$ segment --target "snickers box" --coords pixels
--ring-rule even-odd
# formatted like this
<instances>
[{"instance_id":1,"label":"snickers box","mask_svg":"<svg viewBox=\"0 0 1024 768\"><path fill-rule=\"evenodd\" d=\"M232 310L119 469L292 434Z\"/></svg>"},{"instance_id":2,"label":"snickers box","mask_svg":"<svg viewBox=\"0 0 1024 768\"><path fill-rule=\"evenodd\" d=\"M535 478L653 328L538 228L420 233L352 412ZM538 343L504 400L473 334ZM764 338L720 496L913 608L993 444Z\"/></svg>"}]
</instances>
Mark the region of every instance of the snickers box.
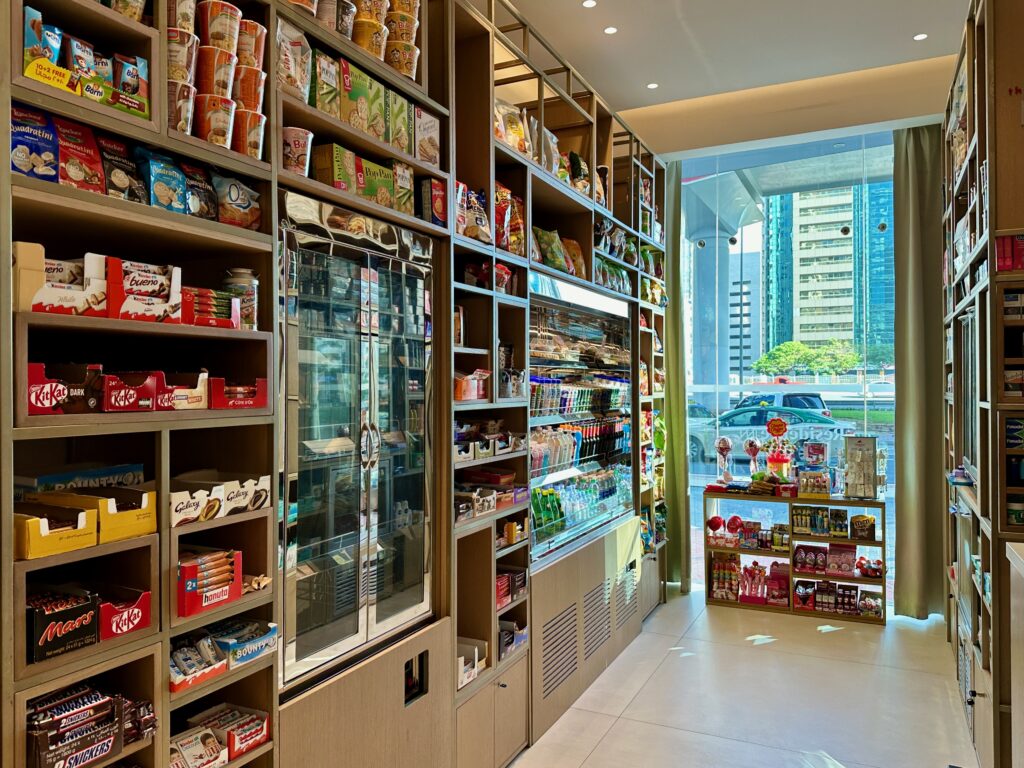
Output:
<instances>
[{"instance_id":1,"label":"snickers box","mask_svg":"<svg viewBox=\"0 0 1024 768\"><path fill-rule=\"evenodd\" d=\"M98 596L84 589L67 586L49 588L39 585L29 597L26 609L27 644L27 663L35 663L94 644L99 641Z\"/></svg>"},{"instance_id":2,"label":"snickers box","mask_svg":"<svg viewBox=\"0 0 1024 768\"><path fill-rule=\"evenodd\" d=\"M27 768L82 768L108 762L123 750L123 700L118 696L114 696L112 714L107 720L96 725L87 733L73 740L51 747L51 733L46 730L29 730L27 735L28 741L28 753Z\"/></svg>"},{"instance_id":3,"label":"snickers box","mask_svg":"<svg viewBox=\"0 0 1024 768\"><path fill-rule=\"evenodd\" d=\"M101 364L83 364L37 363L29 362L27 366L27 415L81 414L101 412L104 398L104 382Z\"/></svg>"}]
</instances>

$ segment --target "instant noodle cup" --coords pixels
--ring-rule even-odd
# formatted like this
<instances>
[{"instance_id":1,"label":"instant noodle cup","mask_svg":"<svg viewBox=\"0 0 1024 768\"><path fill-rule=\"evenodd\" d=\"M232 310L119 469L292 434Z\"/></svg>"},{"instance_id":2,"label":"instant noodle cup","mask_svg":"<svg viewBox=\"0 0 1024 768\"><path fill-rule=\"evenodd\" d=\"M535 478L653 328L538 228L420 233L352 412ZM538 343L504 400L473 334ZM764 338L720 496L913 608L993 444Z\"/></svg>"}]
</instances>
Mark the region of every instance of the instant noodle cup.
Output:
<instances>
[{"instance_id":1,"label":"instant noodle cup","mask_svg":"<svg viewBox=\"0 0 1024 768\"><path fill-rule=\"evenodd\" d=\"M234 116L236 107L235 102L229 98L211 94L197 94L195 98L194 135L213 144L230 148L233 130Z\"/></svg>"},{"instance_id":2,"label":"instant noodle cup","mask_svg":"<svg viewBox=\"0 0 1024 768\"><path fill-rule=\"evenodd\" d=\"M234 85L232 92L232 98L236 101L239 110L246 110L256 112L261 112L263 103L266 75L262 70L255 67L239 66L235 68Z\"/></svg>"},{"instance_id":3,"label":"instant noodle cup","mask_svg":"<svg viewBox=\"0 0 1024 768\"><path fill-rule=\"evenodd\" d=\"M196 90L190 83L171 80L167 82L168 92L168 128L188 134L192 131L194 105Z\"/></svg>"},{"instance_id":4,"label":"instant noodle cup","mask_svg":"<svg viewBox=\"0 0 1024 768\"><path fill-rule=\"evenodd\" d=\"M383 59L389 30L383 24L376 21L357 18L354 23L352 40L358 46L379 59Z\"/></svg>"},{"instance_id":5,"label":"instant noodle cup","mask_svg":"<svg viewBox=\"0 0 1024 768\"><path fill-rule=\"evenodd\" d=\"M169 28L177 28L189 33L195 33L196 0L167 0L167 23Z\"/></svg>"},{"instance_id":6,"label":"instant noodle cup","mask_svg":"<svg viewBox=\"0 0 1024 768\"><path fill-rule=\"evenodd\" d=\"M244 19L240 23L236 54L240 65L249 67L262 68L263 64L267 33L266 27L252 20Z\"/></svg>"},{"instance_id":7,"label":"instant noodle cup","mask_svg":"<svg viewBox=\"0 0 1024 768\"><path fill-rule=\"evenodd\" d=\"M383 24L390 5L389 0L353 0L356 7L356 20L370 20L378 23Z\"/></svg>"},{"instance_id":8,"label":"instant noodle cup","mask_svg":"<svg viewBox=\"0 0 1024 768\"><path fill-rule=\"evenodd\" d=\"M221 0L205 0L197 4L197 33L203 46L213 46L226 51L234 55L237 47L242 14L239 8Z\"/></svg>"},{"instance_id":9,"label":"instant noodle cup","mask_svg":"<svg viewBox=\"0 0 1024 768\"><path fill-rule=\"evenodd\" d=\"M168 28L167 33L168 46L167 51L167 80L194 83L199 45L199 37L181 28Z\"/></svg>"},{"instance_id":10,"label":"instant noodle cup","mask_svg":"<svg viewBox=\"0 0 1024 768\"><path fill-rule=\"evenodd\" d=\"M349 0L338 0L337 7L337 19L336 28L338 33L351 40L353 33L353 26L357 10L355 4Z\"/></svg>"},{"instance_id":11,"label":"instant noodle cup","mask_svg":"<svg viewBox=\"0 0 1024 768\"><path fill-rule=\"evenodd\" d=\"M235 55L214 46L200 46L198 58L198 72L196 80L196 86L198 94L210 94L230 98L234 84L237 59Z\"/></svg>"},{"instance_id":12,"label":"instant noodle cup","mask_svg":"<svg viewBox=\"0 0 1024 768\"><path fill-rule=\"evenodd\" d=\"M408 14L418 18L420 7L420 0L391 0L391 6L390 11L397 12Z\"/></svg>"},{"instance_id":13,"label":"instant noodle cup","mask_svg":"<svg viewBox=\"0 0 1024 768\"><path fill-rule=\"evenodd\" d=\"M411 43L389 41L386 45L386 52L385 61L394 69L406 76L415 79L420 49Z\"/></svg>"},{"instance_id":14,"label":"instant noodle cup","mask_svg":"<svg viewBox=\"0 0 1024 768\"><path fill-rule=\"evenodd\" d=\"M235 112L231 148L235 151L257 159L262 159L264 134L266 117L258 112L238 108Z\"/></svg>"},{"instance_id":15,"label":"instant noodle cup","mask_svg":"<svg viewBox=\"0 0 1024 768\"><path fill-rule=\"evenodd\" d=\"M417 17L408 14L397 12L391 12L386 15L385 24L389 31L388 42L404 42L415 44L419 21Z\"/></svg>"},{"instance_id":16,"label":"instant noodle cup","mask_svg":"<svg viewBox=\"0 0 1024 768\"><path fill-rule=\"evenodd\" d=\"M313 137L312 132L303 128L295 127L282 127L283 141L283 167L287 170L308 177L310 154Z\"/></svg>"}]
</instances>

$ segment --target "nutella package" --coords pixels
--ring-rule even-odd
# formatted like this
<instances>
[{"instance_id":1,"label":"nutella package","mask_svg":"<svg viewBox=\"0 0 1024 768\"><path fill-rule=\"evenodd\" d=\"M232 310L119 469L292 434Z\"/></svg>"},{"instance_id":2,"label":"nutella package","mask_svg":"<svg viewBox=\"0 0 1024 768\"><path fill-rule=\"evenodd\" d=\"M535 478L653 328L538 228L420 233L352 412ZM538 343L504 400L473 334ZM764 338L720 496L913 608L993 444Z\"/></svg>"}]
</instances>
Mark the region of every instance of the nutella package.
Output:
<instances>
[{"instance_id":1,"label":"nutella package","mask_svg":"<svg viewBox=\"0 0 1024 768\"><path fill-rule=\"evenodd\" d=\"M96 140L99 148L106 180L106 195L149 205L149 191L144 182L136 164L129 154L128 146L120 140L100 135Z\"/></svg>"},{"instance_id":2,"label":"nutella package","mask_svg":"<svg viewBox=\"0 0 1024 768\"><path fill-rule=\"evenodd\" d=\"M103 194L105 193L105 178L100 154L93 133L89 127L58 117L53 117L53 123L57 134L59 158L59 174L58 179L60 184Z\"/></svg>"}]
</instances>

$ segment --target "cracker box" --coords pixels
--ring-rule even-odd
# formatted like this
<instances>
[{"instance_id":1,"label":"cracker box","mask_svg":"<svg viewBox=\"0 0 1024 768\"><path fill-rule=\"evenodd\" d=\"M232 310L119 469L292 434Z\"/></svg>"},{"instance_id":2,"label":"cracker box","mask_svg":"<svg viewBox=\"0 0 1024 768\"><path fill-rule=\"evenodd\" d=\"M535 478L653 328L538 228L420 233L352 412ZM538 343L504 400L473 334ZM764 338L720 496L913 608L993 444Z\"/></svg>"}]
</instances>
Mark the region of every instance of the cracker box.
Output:
<instances>
[{"instance_id":1,"label":"cracker box","mask_svg":"<svg viewBox=\"0 0 1024 768\"><path fill-rule=\"evenodd\" d=\"M97 522L95 510L84 507L76 508L56 506L40 503L23 501L14 503L14 558L20 560L34 559L95 546L97 542Z\"/></svg>"},{"instance_id":2,"label":"cracker box","mask_svg":"<svg viewBox=\"0 0 1024 768\"><path fill-rule=\"evenodd\" d=\"M340 119L355 129L368 134L384 142L388 142L388 94L383 85L349 62L343 59L339 61L340 109Z\"/></svg>"},{"instance_id":3,"label":"cracker box","mask_svg":"<svg viewBox=\"0 0 1024 768\"><path fill-rule=\"evenodd\" d=\"M418 215L423 220L439 226L447 226L446 187L443 181L436 179L421 179L420 184L419 207Z\"/></svg>"},{"instance_id":4,"label":"cracker box","mask_svg":"<svg viewBox=\"0 0 1024 768\"><path fill-rule=\"evenodd\" d=\"M414 176L412 167L404 163L396 161L393 163L394 185L394 206L395 210L411 215L415 214L415 203Z\"/></svg>"},{"instance_id":5,"label":"cracker box","mask_svg":"<svg viewBox=\"0 0 1024 768\"><path fill-rule=\"evenodd\" d=\"M417 159L435 166L439 168L441 159L440 126L439 119L425 111L422 107L416 106L415 110L414 133L416 150L415 155Z\"/></svg>"},{"instance_id":6,"label":"cracker box","mask_svg":"<svg viewBox=\"0 0 1024 768\"><path fill-rule=\"evenodd\" d=\"M339 62L321 51L315 51L312 69L313 78L310 86L309 99L310 104L326 114L340 119Z\"/></svg>"},{"instance_id":7,"label":"cracker box","mask_svg":"<svg viewBox=\"0 0 1024 768\"><path fill-rule=\"evenodd\" d=\"M26 645L28 663L35 663L94 644L99 641L98 622L98 596L88 591L72 586L50 587L38 585L29 596L26 617L27 638Z\"/></svg>"},{"instance_id":8,"label":"cracker box","mask_svg":"<svg viewBox=\"0 0 1024 768\"><path fill-rule=\"evenodd\" d=\"M73 508L87 508L95 511L98 530L98 543L102 544L144 536L157 532L156 492L122 487L110 487L97 494L51 491L25 495L26 500L57 506Z\"/></svg>"},{"instance_id":9,"label":"cracker box","mask_svg":"<svg viewBox=\"0 0 1024 768\"><path fill-rule=\"evenodd\" d=\"M395 91L389 91L388 106L388 120L389 138L391 146L397 150L410 155L414 155L414 139L415 109L411 103L399 93Z\"/></svg>"},{"instance_id":10,"label":"cracker box","mask_svg":"<svg viewBox=\"0 0 1024 768\"><path fill-rule=\"evenodd\" d=\"M107 317L106 280L102 265L95 262L88 266L82 261L82 275L74 284L64 278L71 267L79 263L46 258L44 247L39 243L15 242L13 251L14 271L14 290L13 303L15 311L29 311L100 317Z\"/></svg>"},{"instance_id":11,"label":"cracker box","mask_svg":"<svg viewBox=\"0 0 1024 768\"><path fill-rule=\"evenodd\" d=\"M36 363L30 362L27 366L27 415L80 414L102 412L104 392L102 366L97 364L82 364Z\"/></svg>"},{"instance_id":12,"label":"cracker box","mask_svg":"<svg viewBox=\"0 0 1024 768\"><path fill-rule=\"evenodd\" d=\"M204 522L233 514L238 514L267 508L271 505L270 475L254 476L243 473L232 473L211 469L202 469L183 473L172 478L169 498L170 508L170 523L172 527L198 522Z\"/></svg>"},{"instance_id":13,"label":"cracker box","mask_svg":"<svg viewBox=\"0 0 1024 768\"><path fill-rule=\"evenodd\" d=\"M177 589L177 615L182 618L220 608L241 598L242 594L242 553L236 550L228 551L223 558L219 550L197 547L190 547L195 556L183 556L183 560L178 564ZM216 562L204 562L202 558L211 558Z\"/></svg>"},{"instance_id":14,"label":"cracker box","mask_svg":"<svg viewBox=\"0 0 1024 768\"><path fill-rule=\"evenodd\" d=\"M141 590L115 585L104 585L96 590L99 595L99 634L101 642L121 637L150 627L152 619L152 594L150 590Z\"/></svg>"}]
</instances>

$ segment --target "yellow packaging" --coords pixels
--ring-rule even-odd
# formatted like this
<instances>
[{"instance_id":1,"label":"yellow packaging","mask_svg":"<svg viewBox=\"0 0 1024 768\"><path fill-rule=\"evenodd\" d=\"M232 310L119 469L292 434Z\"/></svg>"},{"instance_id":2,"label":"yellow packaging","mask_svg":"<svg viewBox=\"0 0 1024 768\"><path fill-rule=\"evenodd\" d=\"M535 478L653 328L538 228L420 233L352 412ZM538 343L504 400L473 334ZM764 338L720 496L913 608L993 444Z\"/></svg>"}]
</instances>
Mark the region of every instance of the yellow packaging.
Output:
<instances>
[{"instance_id":1,"label":"yellow packaging","mask_svg":"<svg viewBox=\"0 0 1024 768\"><path fill-rule=\"evenodd\" d=\"M55 506L73 508L87 508L95 511L98 530L98 542L102 544L144 536L157 532L156 491L146 491L129 488L110 487L103 490L103 496L58 492L45 492L26 495L25 499Z\"/></svg>"},{"instance_id":2,"label":"yellow packaging","mask_svg":"<svg viewBox=\"0 0 1024 768\"><path fill-rule=\"evenodd\" d=\"M97 542L97 522L96 511L85 506L75 507L64 507L32 502L15 502L14 513L14 556L16 560L35 559L95 546ZM72 523L75 527L64 530L49 531L48 519Z\"/></svg>"}]
</instances>

